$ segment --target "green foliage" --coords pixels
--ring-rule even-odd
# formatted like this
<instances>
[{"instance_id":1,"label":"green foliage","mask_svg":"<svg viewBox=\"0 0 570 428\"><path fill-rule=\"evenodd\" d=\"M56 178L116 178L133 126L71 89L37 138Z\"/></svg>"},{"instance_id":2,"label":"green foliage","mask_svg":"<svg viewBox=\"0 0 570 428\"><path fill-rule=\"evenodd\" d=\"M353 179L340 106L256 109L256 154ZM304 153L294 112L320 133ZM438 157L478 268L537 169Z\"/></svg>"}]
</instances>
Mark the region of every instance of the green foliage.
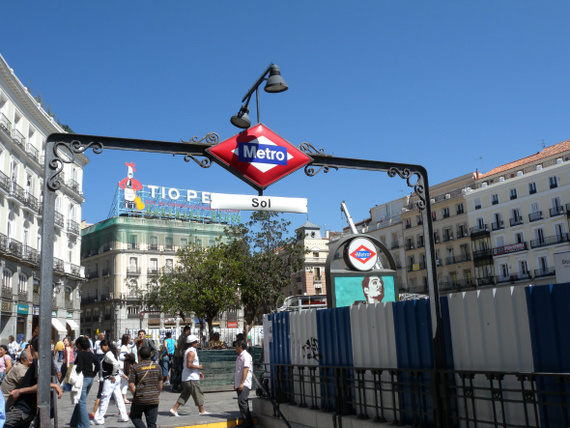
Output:
<instances>
[{"instance_id":1,"label":"green foliage","mask_svg":"<svg viewBox=\"0 0 570 428\"><path fill-rule=\"evenodd\" d=\"M156 307L166 313L185 315L193 314L197 317L206 321L211 328L213 319L221 312L234 308L237 302L237 291L241 274L241 260L240 253L234 250L235 243L223 243L219 241L214 245L208 248L200 246L194 243L178 251L178 262L173 271L164 273L156 283L150 285L149 292L145 295L143 300L147 305Z\"/></svg>"},{"instance_id":2,"label":"green foliage","mask_svg":"<svg viewBox=\"0 0 570 428\"><path fill-rule=\"evenodd\" d=\"M244 260L243 273L240 283L240 295L246 323L246 332L250 330L256 321L260 321L260 315L273 311L282 297L281 290L291 284L291 276L303 267L305 249L299 244L288 233L289 222L279 217L278 213L270 212L255 212L248 223L237 232L242 241L241 248L247 253Z\"/></svg>"}]
</instances>

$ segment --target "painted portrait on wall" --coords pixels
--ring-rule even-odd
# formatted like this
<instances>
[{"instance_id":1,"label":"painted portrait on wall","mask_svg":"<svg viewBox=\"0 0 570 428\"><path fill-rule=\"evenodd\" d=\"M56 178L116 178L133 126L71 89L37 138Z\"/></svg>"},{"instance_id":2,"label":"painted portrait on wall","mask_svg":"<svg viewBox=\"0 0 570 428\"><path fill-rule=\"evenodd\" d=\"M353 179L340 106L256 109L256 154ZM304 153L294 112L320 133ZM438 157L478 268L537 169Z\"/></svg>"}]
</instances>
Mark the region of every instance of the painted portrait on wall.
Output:
<instances>
[{"instance_id":1,"label":"painted portrait on wall","mask_svg":"<svg viewBox=\"0 0 570 428\"><path fill-rule=\"evenodd\" d=\"M335 293L336 307L349 306L358 301L364 301L370 304L384 302L393 302L396 300L394 283L394 276L372 275L366 276L358 276L338 277L334 278L335 286Z\"/></svg>"}]
</instances>

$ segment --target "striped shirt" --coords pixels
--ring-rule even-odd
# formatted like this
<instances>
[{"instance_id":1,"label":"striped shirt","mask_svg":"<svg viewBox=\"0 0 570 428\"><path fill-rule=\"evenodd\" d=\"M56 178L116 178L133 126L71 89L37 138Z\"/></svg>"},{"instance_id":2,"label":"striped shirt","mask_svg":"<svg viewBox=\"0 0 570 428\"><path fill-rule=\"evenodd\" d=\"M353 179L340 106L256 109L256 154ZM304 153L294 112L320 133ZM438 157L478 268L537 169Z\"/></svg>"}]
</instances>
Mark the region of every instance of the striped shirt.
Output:
<instances>
[{"instance_id":1,"label":"striped shirt","mask_svg":"<svg viewBox=\"0 0 570 428\"><path fill-rule=\"evenodd\" d=\"M148 359L142 361L134 366L131 370L129 378L129 383L133 383L135 385L136 389L133 400L133 404L142 405L150 405L159 404L160 398L160 393L159 384L162 380L162 371L159 365Z\"/></svg>"}]
</instances>

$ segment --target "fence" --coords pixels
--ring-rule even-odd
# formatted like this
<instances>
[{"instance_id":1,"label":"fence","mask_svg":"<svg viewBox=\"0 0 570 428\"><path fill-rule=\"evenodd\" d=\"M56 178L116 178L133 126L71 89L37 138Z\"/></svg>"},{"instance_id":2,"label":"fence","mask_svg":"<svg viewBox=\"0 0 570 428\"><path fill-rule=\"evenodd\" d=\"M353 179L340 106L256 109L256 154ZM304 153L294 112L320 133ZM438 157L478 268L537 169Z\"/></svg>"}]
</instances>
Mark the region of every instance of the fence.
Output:
<instances>
[{"instance_id":1,"label":"fence","mask_svg":"<svg viewBox=\"0 0 570 428\"><path fill-rule=\"evenodd\" d=\"M506 287L451 294L441 298L446 354L446 372L433 373L432 348L432 334L428 300L422 300L294 313L282 313L265 316L264 327L266 344L265 358L272 391L280 401L292 401L324 410L432 427L434 390L447 405L454 426L569 427L569 408L570 336L563 330L570 322L570 283L536 287Z\"/></svg>"}]
</instances>

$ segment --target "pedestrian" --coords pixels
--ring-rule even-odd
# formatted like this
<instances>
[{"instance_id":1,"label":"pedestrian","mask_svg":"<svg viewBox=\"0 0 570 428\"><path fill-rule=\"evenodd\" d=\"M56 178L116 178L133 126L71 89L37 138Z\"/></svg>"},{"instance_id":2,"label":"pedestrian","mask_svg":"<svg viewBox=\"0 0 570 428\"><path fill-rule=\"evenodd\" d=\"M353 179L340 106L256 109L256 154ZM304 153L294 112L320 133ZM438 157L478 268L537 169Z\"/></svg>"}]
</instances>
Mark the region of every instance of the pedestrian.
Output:
<instances>
[{"instance_id":1,"label":"pedestrian","mask_svg":"<svg viewBox=\"0 0 570 428\"><path fill-rule=\"evenodd\" d=\"M100 342L100 346L104 353L104 356L101 362L101 368L104 381L101 396L101 402L94 416L94 425L101 425L105 423L104 419L111 396L113 396L119 409L119 422L128 422L128 417L126 407L120 389L120 380L123 375L118 361L116 357L116 351L111 341L104 339Z\"/></svg>"},{"instance_id":2,"label":"pedestrian","mask_svg":"<svg viewBox=\"0 0 570 428\"><path fill-rule=\"evenodd\" d=\"M99 370L99 364L97 359L93 353L89 351L89 341L84 337L79 337L75 343L78 350L74 368L79 375L80 372L83 376L83 380L80 398L74 409L70 423L70 427L87 428L90 426L89 415L87 408L86 400L94 381L95 376Z\"/></svg>"},{"instance_id":3,"label":"pedestrian","mask_svg":"<svg viewBox=\"0 0 570 428\"><path fill-rule=\"evenodd\" d=\"M63 341L60 339L59 339L55 346L55 350L58 354L58 362L61 363L63 358L63 352L65 348Z\"/></svg>"},{"instance_id":4,"label":"pedestrian","mask_svg":"<svg viewBox=\"0 0 570 428\"><path fill-rule=\"evenodd\" d=\"M177 344L174 355L172 368L171 385L171 392L180 392L180 385L183 367L183 363L184 355L186 347L186 339L190 332L190 326L186 325L177 340Z\"/></svg>"},{"instance_id":5,"label":"pedestrian","mask_svg":"<svg viewBox=\"0 0 570 428\"><path fill-rule=\"evenodd\" d=\"M125 360L127 355L131 353L131 349L129 345L129 335L124 334L121 339L121 345L119 351L119 363L124 374L128 376L128 372L125 369ZM126 404L131 404L131 402L127 399L126 395L128 387L128 378L122 377L121 380L121 392L123 396L124 402Z\"/></svg>"},{"instance_id":6,"label":"pedestrian","mask_svg":"<svg viewBox=\"0 0 570 428\"><path fill-rule=\"evenodd\" d=\"M210 414L204 410L204 395L201 389L200 380L204 377L201 371L202 367L199 361L197 350L199 341L196 335L189 335L187 338L187 348L183 357L184 365L182 375L182 392L174 406L170 409L170 413L179 418L178 408L186 403L191 395L193 397L195 405L198 407L200 416Z\"/></svg>"},{"instance_id":7,"label":"pedestrian","mask_svg":"<svg viewBox=\"0 0 570 428\"><path fill-rule=\"evenodd\" d=\"M0 383L4 378L7 374L8 374L12 367L13 362L8 352L8 347L5 345L0 345Z\"/></svg>"},{"instance_id":8,"label":"pedestrian","mask_svg":"<svg viewBox=\"0 0 570 428\"><path fill-rule=\"evenodd\" d=\"M247 428L253 428L254 424L252 416L249 409L248 398L252 385L252 378L253 364L251 355L246 351L247 345L246 341L244 339L237 341L235 350L238 355L236 362L235 377L234 388L238 396L238 405L241 415L244 420L242 427Z\"/></svg>"},{"instance_id":9,"label":"pedestrian","mask_svg":"<svg viewBox=\"0 0 570 428\"><path fill-rule=\"evenodd\" d=\"M105 354L105 353L101 348L100 343L105 339L105 335L104 333L100 333L98 338L95 342L93 346L93 350L96 356L100 362L101 362Z\"/></svg>"},{"instance_id":10,"label":"pedestrian","mask_svg":"<svg viewBox=\"0 0 570 428\"><path fill-rule=\"evenodd\" d=\"M15 340L14 336L10 334L9 339L8 348L8 352L10 356L13 361L16 361L17 355L19 352L19 345Z\"/></svg>"},{"instance_id":11,"label":"pedestrian","mask_svg":"<svg viewBox=\"0 0 570 428\"><path fill-rule=\"evenodd\" d=\"M158 349L153 339L149 337L148 339L146 336L146 331L142 329L138 331L138 348L147 347L151 350L151 360L156 361L158 357Z\"/></svg>"},{"instance_id":12,"label":"pedestrian","mask_svg":"<svg viewBox=\"0 0 570 428\"><path fill-rule=\"evenodd\" d=\"M64 390L70 390L66 384L68 380L68 371L70 367L73 367L75 360L75 356L72 343L70 337L66 336L63 340L64 346L64 350L63 361L61 367L61 373L64 380Z\"/></svg>"},{"instance_id":13,"label":"pedestrian","mask_svg":"<svg viewBox=\"0 0 570 428\"><path fill-rule=\"evenodd\" d=\"M172 362L172 358L174 354L176 346L175 340L171 338L171 333L167 332L163 343L161 356L160 363L162 369L164 385L169 385L169 373Z\"/></svg>"},{"instance_id":14,"label":"pedestrian","mask_svg":"<svg viewBox=\"0 0 570 428\"><path fill-rule=\"evenodd\" d=\"M133 396L130 415L130 418L136 428L156 428L156 423L160 398L160 393L162 389L162 373L160 367L150 359L151 351L149 347L140 347L139 352L140 362L133 367L129 376L129 389ZM142 419L143 412L145 416L147 425L145 425Z\"/></svg>"},{"instance_id":15,"label":"pedestrian","mask_svg":"<svg viewBox=\"0 0 570 428\"><path fill-rule=\"evenodd\" d=\"M24 376L33 361L29 351L25 350L21 352L19 362L14 364L8 375L6 375L0 386L0 389L5 400L6 405L6 409L10 409L13 403L13 402L10 396L11 391L21 387L21 383Z\"/></svg>"},{"instance_id":16,"label":"pedestrian","mask_svg":"<svg viewBox=\"0 0 570 428\"><path fill-rule=\"evenodd\" d=\"M9 410L6 415L5 428L28 428L37 415L37 399L38 385L37 385L39 373L38 369L39 337L36 335L31 339L29 348L33 361L22 380L20 388L14 390L10 393L10 397L14 400L14 404ZM63 396L63 392L60 386L55 383L51 383L49 387L56 390L59 399Z\"/></svg>"}]
</instances>

